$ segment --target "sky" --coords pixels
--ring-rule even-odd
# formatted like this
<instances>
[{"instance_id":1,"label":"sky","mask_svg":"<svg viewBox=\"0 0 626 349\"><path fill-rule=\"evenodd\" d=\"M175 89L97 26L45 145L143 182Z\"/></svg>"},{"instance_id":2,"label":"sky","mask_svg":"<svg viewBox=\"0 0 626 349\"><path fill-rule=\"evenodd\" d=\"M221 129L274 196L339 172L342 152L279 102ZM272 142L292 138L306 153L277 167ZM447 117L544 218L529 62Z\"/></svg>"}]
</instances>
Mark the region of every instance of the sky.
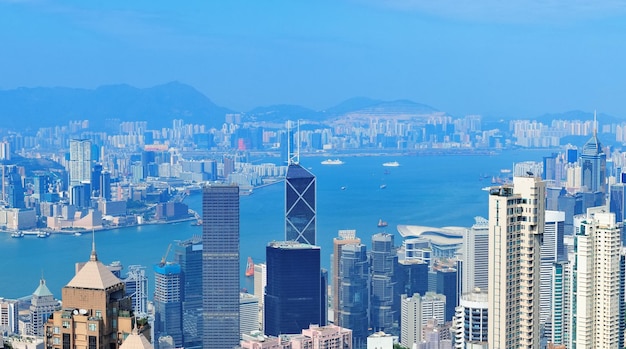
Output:
<instances>
[{"instance_id":1,"label":"sky","mask_svg":"<svg viewBox=\"0 0 626 349\"><path fill-rule=\"evenodd\" d=\"M388 0L242 1L160 1L154 0L104 1L0 0L0 89L58 86L84 88L123 83L138 87L149 87L178 80L196 88L217 104L239 111L276 104L295 104L321 111L352 97L366 97L384 100L407 99L432 106L456 116L471 114L527 118L572 110L597 111L626 118L626 1L544 0Z\"/></svg>"}]
</instances>

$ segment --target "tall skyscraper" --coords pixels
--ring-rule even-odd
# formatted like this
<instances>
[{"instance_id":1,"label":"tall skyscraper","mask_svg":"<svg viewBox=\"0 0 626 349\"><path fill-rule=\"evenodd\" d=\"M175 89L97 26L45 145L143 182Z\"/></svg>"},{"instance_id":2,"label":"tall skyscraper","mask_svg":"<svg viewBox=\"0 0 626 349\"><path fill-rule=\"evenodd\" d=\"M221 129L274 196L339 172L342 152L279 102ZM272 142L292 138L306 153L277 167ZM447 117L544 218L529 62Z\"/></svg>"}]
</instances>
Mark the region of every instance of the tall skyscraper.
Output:
<instances>
[{"instance_id":1,"label":"tall skyscraper","mask_svg":"<svg viewBox=\"0 0 626 349\"><path fill-rule=\"evenodd\" d=\"M339 320L334 323L341 327L353 329L354 347L360 347L365 344L369 333L367 320L369 304L369 294L368 290L369 282L369 261L365 244L352 244L342 245L341 250L341 257L339 265L339 282L336 284L338 288L338 297L337 301L338 309L335 317Z\"/></svg>"},{"instance_id":2,"label":"tall skyscraper","mask_svg":"<svg viewBox=\"0 0 626 349\"><path fill-rule=\"evenodd\" d=\"M86 139L72 139L70 143L69 176L70 186L80 185L83 181L87 181L91 182L91 157L92 159L91 150L91 141Z\"/></svg>"},{"instance_id":3,"label":"tall skyscraper","mask_svg":"<svg viewBox=\"0 0 626 349\"><path fill-rule=\"evenodd\" d=\"M463 268L462 275L462 293L468 293L473 291L477 287L486 291L488 284L488 280L489 224L488 220L482 217L475 217L475 223L471 228L467 230L463 236L462 253Z\"/></svg>"},{"instance_id":4,"label":"tall skyscraper","mask_svg":"<svg viewBox=\"0 0 626 349\"><path fill-rule=\"evenodd\" d=\"M572 309L574 309L574 322L572 328L575 332L573 336L576 348L618 348L619 341L620 311L620 227L616 223L614 213L609 213L607 207L588 208L586 215L575 217L576 234L575 239L574 282Z\"/></svg>"},{"instance_id":5,"label":"tall skyscraper","mask_svg":"<svg viewBox=\"0 0 626 349\"><path fill-rule=\"evenodd\" d=\"M285 180L285 241L296 241L307 244L316 245L316 179L314 175L297 163L290 163L287 172Z\"/></svg>"},{"instance_id":6,"label":"tall skyscraper","mask_svg":"<svg viewBox=\"0 0 626 349\"><path fill-rule=\"evenodd\" d=\"M132 298L132 307L133 311L136 316L143 316L147 315L148 284L148 279L145 273L145 267L138 265L130 265L128 268L128 272L123 280L126 288L126 294Z\"/></svg>"},{"instance_id":7,"label":"tall skyscraper","mask_svg":"<svg viewBox=\"0 0 626 349\"><path fill-rule=\"evenodd\" d=\"M606 155L603 150L600 142L597 137L597 130L595 112L594 113L594 128L592 137L583 146L579 159L579 163L581 168L581 183L584 188L583 190L594 193L595 192L606 193Z\"/></svg>"},{"instance_id":8,"label":"tall skyscraper","mask_svg":"<svg viewBox=\"0 0 626 349\"><path fill-rule=\"evenodd\" d=\"M398 320L398 312L394 306L395 297L398 292L394 275L395 267L397 259L394 243L393 235L385 233L378 233L372 236L372 248L370 253L371 277L370 312L370 325L375 331L382 330L388 332L392 329L394 322Z\"/></svg>"},{"instance_id":9,"label":"tall skyscraper","mask_svg":"<svg viewBox=\"0 0 626 349\"><path fill-rule=\"evenodd\" d=\"M201 311L202 307L202 257L203 249L202 240L200 236L195 236L190 239L178 243L175 253L174 261L181 266L182 305L183 317L183 335L185 348L202 347L202 315Z\"/></svg>"},{"instance_id":10,"label":"tall skyscraper","mask_svg":"<svg viewBox=\"0 0 626 349\"><path fill-rule=\"evenodd\" d=\"M154 337L157 342L161 336L171 336L177 348L183 346L182 309L181 284L181 269L179 264L167 262L159 264L154 266L155 280L154 307L155 314L154 329Z\"/></svg>"},{"instance_id":11,"label":"tall skyscraper","mask_svg":"<svg viewBox=\"0 0 626 349\"><path fill-rule=\"evenodd\" d=\"M331 269L332 275L332 307L334 316L333 320L335 324L342 326L339 321L339 292L341 279L340 276L340 262L342 254L342 246L349 244L360 244L360 239L356 237L356 230L339 230L339 236L333 239L333 246L332 265Z\"/></svg>"},{"instance_id":12,"label":"tall skyscraper","mask_svg":"<svg viewBox=\"0 0 626 349\"><path fill-rule=\"evenodd\" d=\"M544 230L545 184L540 178L530 175L526 177L513 177L513 184L490 188L489 195L489 282L488 288L489 314L488 342L491 349L506 349L513 348L528 349L539 348L539 340L540 330L539 325L540 275L540 241Z\"/></svg>"},{"instance_id":13,"label":"tall skyscraper","mask_svg":"<svg viewBox=\"0 0 626 349\"><path fill-rule=\"evenodd\" d=\"M270 242L266 249L267 283L265 290L265 334L276 336L283 334L295 334L313 324L318 324L323 320L320 312L322 308L321 300L320 247L301 243L296 241Z\"/></svg>"},{"instance_id":14,"label":"tall skyscraper","mask_svg":"<svg viewBox=\"0 0 626 349\"><path fill-rule=\"evenodd\" d=\"M239 345L240 334L239 305L240 282L239 251L239 186L211 184L203 188L203 234L202 238L203 250L202 254L203 262L202 274L203 288L203 348L230 349Z\"/></svg>"},{"instance_id":15,"label":"tall skyscraper","mask_svg":"<svg viewBox=\"0 0 626 349\"><path fill-rule=\"evenodd\" d=\"M29 307L30 323L30 330L28 334L36 336L44 336L44 325L50 316L60 305L48 288L45 283L45 281L42 276L39 285L32 295L30 309Z\"/></svg>"},{"instance_id":16,"label":"tall skyscraper","mask_svg":"<svg viewBox=\"0 0 626 349\"><path fill-rule=\"evenodd\" d=\"M419 344L423 339L422 327L426 324L429 319L435 318L438 323L444 323L444 317L446 301L446 296L430 292L423 296L416 294L410 297L405 294L401 296L400 338L400 342L404 347L412 348L415 343Z\"/></svg>"},{"instance_id":17,"label":"tall skyscraper","mask_svg":"<svg viewBox=\"0 0 626 349\"><path fill-rule=\"evenodd\" d=\"M551 321L551 317L553 313L552 306L553 267L555 263L566 259L565 250L563 240L564 235L565 213L561 211L551 211L547 210L545 213L545 224L543 238L541 243L540 254L541 264L540 277L541 281L540 286L540 324L550 326Z\"/></svg>"}]
</instances>

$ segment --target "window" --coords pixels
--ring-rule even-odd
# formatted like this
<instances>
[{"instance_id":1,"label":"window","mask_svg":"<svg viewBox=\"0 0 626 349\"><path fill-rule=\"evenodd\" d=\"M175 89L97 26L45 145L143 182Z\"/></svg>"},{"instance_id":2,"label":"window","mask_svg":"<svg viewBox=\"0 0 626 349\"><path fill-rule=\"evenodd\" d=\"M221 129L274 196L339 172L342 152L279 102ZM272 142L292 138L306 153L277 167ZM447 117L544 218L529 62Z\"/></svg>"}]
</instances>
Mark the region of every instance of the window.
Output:
<instances>
[{"instance_id":1,"label":"window","mask_svg":"<svg viewBox=\"0 0 626 349\"><path fill-rule=\"evenodd\" d=\"M97 331L97 324L95 323L89 323L88 326L89 331Z\"/></svg>"},{"instance_id":2,"label":"window","mask_svg":"<svg viewBox=\"0 0 626 349\"><path fill-rule=\"evenodd\" d=\"M57 345L60 344L60 338L56 337L54 337L53 340L53 344Z\"/></svg>"},{"instance_id":3,"label":"window","mask_svg":"<svg viewBox=\"0 0 626 349\"><path fill-rule=\"evenodd\" d=\"M95 313L95 317L100 318L102 317L102 313L101 310L96 310Z\"/></svg>"},{"instance_id":4,"label":"window","mask_svg":"<svg viewBox=\"0 0 626 349\"><path fill-rule=\"evenodd\" d=\"M62 323L62 327L65 328L70 328L70 322L68 321L63 321Z\"/></svg>"},{"instance_id":5,"label":"window","mask_svg":"<svg viewBox=\"0 0 626 349\"><path fill-rule=\"evenodd\" d=\"M57 327L55 326L53 330L54 335L55 334L59 334L60 332L59 327Z\"/></svg>"}]
</instances>

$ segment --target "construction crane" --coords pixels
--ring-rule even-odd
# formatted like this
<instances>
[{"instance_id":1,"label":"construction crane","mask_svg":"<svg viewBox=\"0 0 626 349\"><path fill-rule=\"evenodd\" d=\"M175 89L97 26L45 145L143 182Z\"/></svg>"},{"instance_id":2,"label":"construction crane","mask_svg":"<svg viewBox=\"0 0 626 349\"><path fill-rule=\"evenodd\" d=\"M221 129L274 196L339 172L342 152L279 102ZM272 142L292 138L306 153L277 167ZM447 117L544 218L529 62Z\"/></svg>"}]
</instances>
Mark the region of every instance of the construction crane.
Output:
<instances>
[{"instance_id":1,"label":"construction crane","mask_svg":"<svg viewBox=\"0 0 626 349\"><path fill-rule=\"evenodd\" d=\"M159 266L163 267L166 263L166 259L169 253L172 246L172 244L170 243L165 253L160 262Z\"/></svg>"}]
</instances>

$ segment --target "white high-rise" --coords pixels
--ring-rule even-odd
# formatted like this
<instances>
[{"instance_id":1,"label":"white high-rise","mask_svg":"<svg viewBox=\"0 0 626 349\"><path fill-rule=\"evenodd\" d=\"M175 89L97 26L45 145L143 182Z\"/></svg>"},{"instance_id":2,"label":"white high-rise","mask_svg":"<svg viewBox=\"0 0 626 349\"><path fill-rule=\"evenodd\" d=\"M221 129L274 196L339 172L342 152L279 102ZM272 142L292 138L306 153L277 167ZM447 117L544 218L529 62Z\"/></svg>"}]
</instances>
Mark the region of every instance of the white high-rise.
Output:
<instances>
[{"instance_id":1,"label":"white high-rise","mask_svg":"<svg viewBox=\"0 0 626 349\"><path fill-rule=\"evenodd\" d=\"M456 313L453 322L453 327L455 342L454 349L488 349L487 337L488 321L488 298L486 292L477 289L472 292L463 294L460 299L460 304L456 308Z\"/></svg>"},{"instance_id":2,"label":"white high-rise","mask_svg":"<svg viewBox=\"0 0 626 349\"><path fill-rule=\"evenodd\" d=\"M482 217L475 217L475 224L463 234L462 257L463 262L462 283L462 293L467 293L471 292L476 288L486 290L488 286L488 279L489 227L488 220Z\"/></svg>"},{"instance_id":3,"label":"white high-rise","mask_svg":"<svg viewBox=\"0 0 626 349\"><path fill-rule=\"evenodd\" d=\"M412 348L415 343L419 344L423 340L422 335L422 329L429 319L436 319L438 323L444 323L444 318L446 302L446 296L432 292L428 292L422 297L418 292L411 297L409 297L405 294L401 296L401 321L400 328L401 332L400 343L408 348Z\"/></svg>"},{"instance_id":4,"label":"white high-rise","mask_svg":"<svg viewBox=\"0 0 626 349\"><path fill-rule=\"evenodd\" d=\"M545 213L545 221L544 232L541 246L540 289L540 322L542 326L547 323L548 331L551 325L552 307L552 289L553 271L554 263L560 260L564 259L564 247L563 242L565 218L565 212L561 211L553 211L547 210Z\"/></svg>"},{"instance_id":5,"label":"white high-rise","mask_svg":"<svg viewBox=\"0 0 626 349\"><path fill-rule=\"evenodd\" d=\"M620 233L621 225L616 223L615 214L610 212L607 207L588 208L586 215L575 216L575 257L573 271L575 280L572 300L573 320L572 327L576 332L573 338L573 343L577 349L617 349L619 343L620 263Z\"/></svg>"},{"instance_id":6,"label":"white high-rise","mask_svg":"<svg viewBox=\"0 0 626 349\"><path fill-rule=\"evenodd\" d=\"M69 177L70 186L80 185L84 181L91 181L91 141L86 139L74 139L70 141Z\"/></svg>"},{"instance_id":7,"label":"white high-rise","mask_svg":"<svg viewBox=\"0 0 626 349\"><path fill-rule=\"evenodd\" d=\"M488 341L491 349L530 349L539 348L539 335L540 267L540 242L544 227L545 197L545 183L530 172L527 177L513 177L513 185L505 185L491 188L489 192L489 270L488 303L489 308Z\"/></svg>"}]
</instances>

